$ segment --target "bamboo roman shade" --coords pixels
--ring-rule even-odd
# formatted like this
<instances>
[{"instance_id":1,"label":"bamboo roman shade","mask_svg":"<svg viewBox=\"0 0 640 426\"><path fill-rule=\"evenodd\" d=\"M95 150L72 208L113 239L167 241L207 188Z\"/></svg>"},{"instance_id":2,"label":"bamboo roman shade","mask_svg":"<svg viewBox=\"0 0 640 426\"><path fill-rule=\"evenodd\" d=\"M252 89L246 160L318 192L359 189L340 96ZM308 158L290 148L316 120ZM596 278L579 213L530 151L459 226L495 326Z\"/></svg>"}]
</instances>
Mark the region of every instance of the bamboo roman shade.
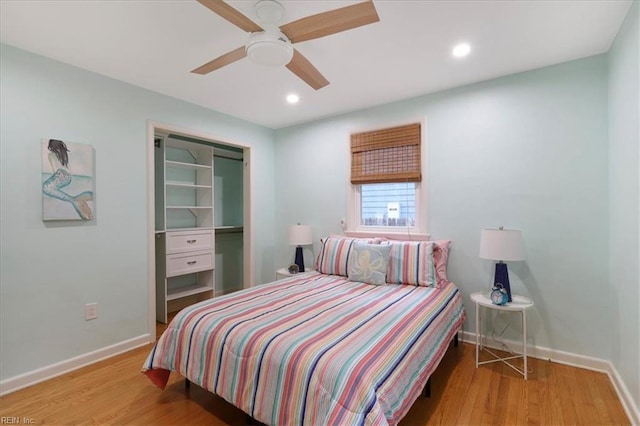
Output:
<instances>
[{"instance_id":1,"label":"bamboo roman shade","mask_svg":"<svg viewBox=\"0 0 640 426\"><path fill-rule=\"evenodd\" d=\"M407 125L355 134L351 134L351 152L352 156L351 169L351 184L397 182L416 182L421 181L421 133L420 122Z\"/></svg>"}]
</instances>

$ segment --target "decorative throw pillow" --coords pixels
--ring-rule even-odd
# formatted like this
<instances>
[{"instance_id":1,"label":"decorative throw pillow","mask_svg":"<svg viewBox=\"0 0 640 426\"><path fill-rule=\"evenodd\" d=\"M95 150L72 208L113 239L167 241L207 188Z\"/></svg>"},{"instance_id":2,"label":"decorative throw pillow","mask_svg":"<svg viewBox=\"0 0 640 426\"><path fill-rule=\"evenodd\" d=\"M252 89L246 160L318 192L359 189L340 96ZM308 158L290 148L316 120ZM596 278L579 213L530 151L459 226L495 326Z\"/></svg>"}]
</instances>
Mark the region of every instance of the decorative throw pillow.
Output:
<instances>
[{"instance_id":1,"label":"decorative throw pillow","mask_svg":"<svg viewBox=\"0 0 640 426\"><path fill-rule=\"evenodd\" d=\"M349 280L367 283L377 285L382 285L386 284L386 277L389 261L389 257L391 246L387 245L372 244L361 242L356 242L352 247L348 264L348 276Z\"/></svg>"},{"instance_id":2,"label":"decorative throw pillow","mask_svg":"<svg viewBox=\"0 0 640 426\"><path fill-rule=\"evenodd\" d=\"M433 254L433 242L425 241L389 241L390 251L389 265L387 275L387 282L390 283L435 287L437 286Z\"/></svg>"}]
</instances>

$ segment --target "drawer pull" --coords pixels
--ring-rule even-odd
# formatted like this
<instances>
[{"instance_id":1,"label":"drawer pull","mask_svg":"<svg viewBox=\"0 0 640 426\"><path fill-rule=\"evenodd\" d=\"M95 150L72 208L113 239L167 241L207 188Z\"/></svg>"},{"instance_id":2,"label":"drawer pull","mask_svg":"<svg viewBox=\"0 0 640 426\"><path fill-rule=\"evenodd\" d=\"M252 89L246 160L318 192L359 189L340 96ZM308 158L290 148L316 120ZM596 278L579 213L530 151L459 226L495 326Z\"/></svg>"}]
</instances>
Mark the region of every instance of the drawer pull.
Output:
<instances>
[{"instance_id":1,"label":"drawer pull","mask_svg":"<svg viewBox=\"0 0 640 426\"><path fill-rule=\"evenodd\" d=\"M189 265L193 265L197 263L197 261L193 260L195 261L190 261L186 263Z\"/></svg>"},{"instance_id":2,"label":"drawer pull","mask_svg":"<svg viewBox=\"0 0 640 426\"><path fill-rule=\"evenodd\" d=\"M189 244L192 244L196 242L198 240L192 239L194 240L187 240L188 245Z\"/></svg>"}]
</instances>

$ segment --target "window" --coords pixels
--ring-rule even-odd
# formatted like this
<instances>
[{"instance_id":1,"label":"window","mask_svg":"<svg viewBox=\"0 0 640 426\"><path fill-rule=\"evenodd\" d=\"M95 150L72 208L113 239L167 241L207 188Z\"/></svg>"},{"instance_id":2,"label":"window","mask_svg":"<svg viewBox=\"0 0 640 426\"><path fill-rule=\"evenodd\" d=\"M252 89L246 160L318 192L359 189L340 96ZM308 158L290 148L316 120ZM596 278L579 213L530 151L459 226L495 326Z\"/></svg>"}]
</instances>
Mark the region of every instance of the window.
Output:
<instances>
[{"instance_id":1,"label":"window","mask_svg":"<svg viewBox=\"0 0 640 426\"><path fill-rule=\"evenodd\" d=\"M403 233L426 234L426 209L424 205L425 198L423 192L426 186L422 182L422 143L420 122L403 126L355 134L351 134L351 194L348 210L349 217L347 233L355 234L372 233L380 235L386 233Z\"/></svg>"},{"instance_id":2,"label":"window","mask_svg":"<svg viewBox=\"0 0 640 426\"><path fill-rule=\"evenodd\" d=\"M366 226L401 227L415 227L416 212L415 199L416 184L412 182L407 182L403 183L390 183L362 184L360 187L360 226Z\"/></svg>"}]
</instances>

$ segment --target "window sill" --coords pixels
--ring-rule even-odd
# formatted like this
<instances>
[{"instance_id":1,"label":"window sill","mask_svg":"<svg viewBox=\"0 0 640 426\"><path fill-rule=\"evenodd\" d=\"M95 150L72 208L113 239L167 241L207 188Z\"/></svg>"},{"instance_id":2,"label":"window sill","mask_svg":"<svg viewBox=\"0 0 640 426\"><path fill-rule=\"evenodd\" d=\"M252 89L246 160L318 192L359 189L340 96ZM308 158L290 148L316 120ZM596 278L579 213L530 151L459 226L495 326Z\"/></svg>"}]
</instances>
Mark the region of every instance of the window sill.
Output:
<instances>
[{"instance_id":1,"label":"window sill","mask_svg":"<svg viewBox=\"0 0 640 426\"><path fill-rule=\"evenodd\" d=\"M427 241L431 237L430 234L418 233L413 232L409 232L405 231L396 232L386 231L344 231L345 235L352 238L370 238L379 237L386 238L392 240L415 241Z\"/></svg>"}]
</instances>

